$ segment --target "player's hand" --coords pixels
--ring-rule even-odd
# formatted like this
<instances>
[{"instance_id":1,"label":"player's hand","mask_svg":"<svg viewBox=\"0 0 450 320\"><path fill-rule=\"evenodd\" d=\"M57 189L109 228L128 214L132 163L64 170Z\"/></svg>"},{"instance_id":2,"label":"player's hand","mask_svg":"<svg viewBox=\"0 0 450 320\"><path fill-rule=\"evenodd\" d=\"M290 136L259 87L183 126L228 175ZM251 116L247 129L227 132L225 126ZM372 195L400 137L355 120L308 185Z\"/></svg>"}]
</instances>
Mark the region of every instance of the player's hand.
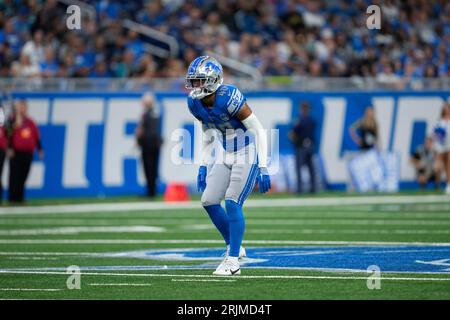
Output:
<instances>
[{"instance_id":1,"label":"player's hand","mask_svg":"<svg viewBox=\"0 0 450 320\"><path fill-rule=\"evenodd\" d=\"M207 167L205 166L200 166L199 169L197 180L197 187L199 192L203 192L204 191L206 187L206 183Z\"/></svg>"},{"instance_id":2,"label":"player's hand","mask_svg":"<svg viewBox=\"0 0 450 320\"><path fill-rule=\"evenodd\" d=\"M259 181L260 191L261 193L265 193L269 191L271 187L270 177L267 168L263 167L262 167L260 169L259 167L258 183Z\"/></svg>"}]
</instances>

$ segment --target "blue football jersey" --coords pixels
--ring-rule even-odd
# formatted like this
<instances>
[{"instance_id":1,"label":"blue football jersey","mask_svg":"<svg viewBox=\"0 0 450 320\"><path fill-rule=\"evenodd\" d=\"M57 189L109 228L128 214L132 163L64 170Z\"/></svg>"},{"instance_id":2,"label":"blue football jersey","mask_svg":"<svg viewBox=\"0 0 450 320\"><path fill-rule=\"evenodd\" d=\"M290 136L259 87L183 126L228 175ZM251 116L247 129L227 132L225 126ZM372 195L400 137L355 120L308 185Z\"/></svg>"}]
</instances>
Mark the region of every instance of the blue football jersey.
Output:
<instances>
[{"instance_id":1,"label":"blue football jersey","mask_svg":"<svg viewBox=\"0 0 450 320\"><path fill-rule=\"evenodd\" d=\"M223 146L226 151L235 151L247 145L253 141L253 136L246 133L247 129L241 121L235 117L246 101L244 95L240 92L238 88L232 85L221 85L216 92L215 100L212 107L208 107L199 99L193 99L188 96L188 107L193 116L202 122L203 126L209 129L216 129L221 133Z\"/></svg>"}]
</instances>

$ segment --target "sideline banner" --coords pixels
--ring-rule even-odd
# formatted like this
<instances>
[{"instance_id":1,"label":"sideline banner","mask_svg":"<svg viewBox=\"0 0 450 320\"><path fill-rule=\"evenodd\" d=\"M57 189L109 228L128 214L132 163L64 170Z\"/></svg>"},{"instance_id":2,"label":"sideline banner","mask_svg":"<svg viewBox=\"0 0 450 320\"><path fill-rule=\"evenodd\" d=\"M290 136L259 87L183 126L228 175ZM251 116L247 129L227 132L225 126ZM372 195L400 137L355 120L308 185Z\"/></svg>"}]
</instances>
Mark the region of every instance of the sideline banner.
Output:
<instances>
[{"instance_id":1,"label":"sideline banner","mask_svg":"<svg viewBox=\"0 0 450 320\"><path fill-rule=\"evenodd\" d=\"M140 103L141 93L113 92L53 92L12 92L13 98L24 98L28 101L30 114L40 127L46 158L42 161L35 157L27 186L27 194L32 197L95 196L139 194L143 193L144 180L139 158L139 152L134 139L134 131L142 111ZM279 156L293 155L293 148L287 134L298 115L298 103L305 101L311 105L311 115L317 120L316 137L316 151L320 159L325 188L344 188L350 179L346 154L359 149L350 138L348 129L352 123L362 116L366 107L373 105L379 123L381 151L395 151L400 168L398 176L400 189L415 187L414 170L409 161L410 153L432 129L438 120L443 103L449 100L448 92L326 92L246 92L249 104L267 129L276 129L277 141L272 141L272 147L279 151ZM187 183L194 192L198 164L201 128L195 119L188 112L185 93L176 92L170 93L155 92L161 116L161 132L164 142L161 152L159 175L159 191L163 192L166 182L176 182ZM188 152L176 153L177 146L181 143ZM180 164L173 161L174 157L190 158ZM180 129L190 135L181 137L177 133ZM3 180L7 186L7 173L4 169Z\"/></svg>"}]
</instances>

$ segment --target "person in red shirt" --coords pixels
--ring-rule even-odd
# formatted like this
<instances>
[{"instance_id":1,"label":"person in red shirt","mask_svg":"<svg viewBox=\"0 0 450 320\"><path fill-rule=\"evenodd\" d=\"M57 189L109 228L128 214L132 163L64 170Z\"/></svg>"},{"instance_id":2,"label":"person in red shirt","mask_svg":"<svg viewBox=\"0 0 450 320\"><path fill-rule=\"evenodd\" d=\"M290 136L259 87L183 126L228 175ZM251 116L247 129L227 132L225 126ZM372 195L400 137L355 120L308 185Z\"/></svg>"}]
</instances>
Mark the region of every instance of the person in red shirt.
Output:
<instances>
[{"instance_id":1,"label":"person in red shirt","mask_svg":"<svg viewBox=\"0 0 450 320\"><path fill-rule=\"evenodd\" d=\"M43 159L43 151L40 138L40 133L38 128L34 121L28 116L26 100L19 100L15 102L14 108L14 112L10 119L9 123L11 132L8 151L8 155L10 159L9 192L9 202L24 202L24 189L31 165L34 151L37 149L39 152L39 157Z\"/></svg>"},{"instance_id":2,"label":"person in red shirt","mask_svg":"<svg viewBox=\"0 0 450 320\"><path fill-rule=\"evenodd\" d=\"M4 126L4 114L3 109L0 105L0 204L3 200L3 191L2 178L2 174L4 162L6 155L6 151L8 144L7 132Z\"/></svg>"}]
</instances>

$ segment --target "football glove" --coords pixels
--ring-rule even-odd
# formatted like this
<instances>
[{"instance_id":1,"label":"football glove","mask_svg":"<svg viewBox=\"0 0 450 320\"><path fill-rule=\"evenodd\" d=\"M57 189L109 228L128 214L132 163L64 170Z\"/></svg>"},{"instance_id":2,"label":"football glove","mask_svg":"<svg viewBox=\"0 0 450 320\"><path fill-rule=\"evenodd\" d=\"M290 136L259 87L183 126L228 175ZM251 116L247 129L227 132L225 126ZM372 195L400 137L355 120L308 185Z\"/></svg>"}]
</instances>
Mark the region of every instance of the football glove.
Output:
<instances>
[{"instance_id":1,"label":"football glove","mask_svg":"<svg viewBox=\"0 0 450 320\"><path fill-rule=\"evenodd\" d=\"M197 187L199 192L203 192L204 191L206 187L206 183L207 167L205 166L200 166L199 168L197 180Z\"/></svg>"},{"instance_id":2,"label":"football glove","mask_svg":"<svg viewBox=\"0 0 450 320\"><path fill-rule=\"evenodd\" d=\"M270 177L268 172L267 168L263 167L261 168L259 168L259 172L257 180L258 184L259 182L260 191L261 193L265 193L269 191L271 187Z\"/></svg>"}]
</instances>

